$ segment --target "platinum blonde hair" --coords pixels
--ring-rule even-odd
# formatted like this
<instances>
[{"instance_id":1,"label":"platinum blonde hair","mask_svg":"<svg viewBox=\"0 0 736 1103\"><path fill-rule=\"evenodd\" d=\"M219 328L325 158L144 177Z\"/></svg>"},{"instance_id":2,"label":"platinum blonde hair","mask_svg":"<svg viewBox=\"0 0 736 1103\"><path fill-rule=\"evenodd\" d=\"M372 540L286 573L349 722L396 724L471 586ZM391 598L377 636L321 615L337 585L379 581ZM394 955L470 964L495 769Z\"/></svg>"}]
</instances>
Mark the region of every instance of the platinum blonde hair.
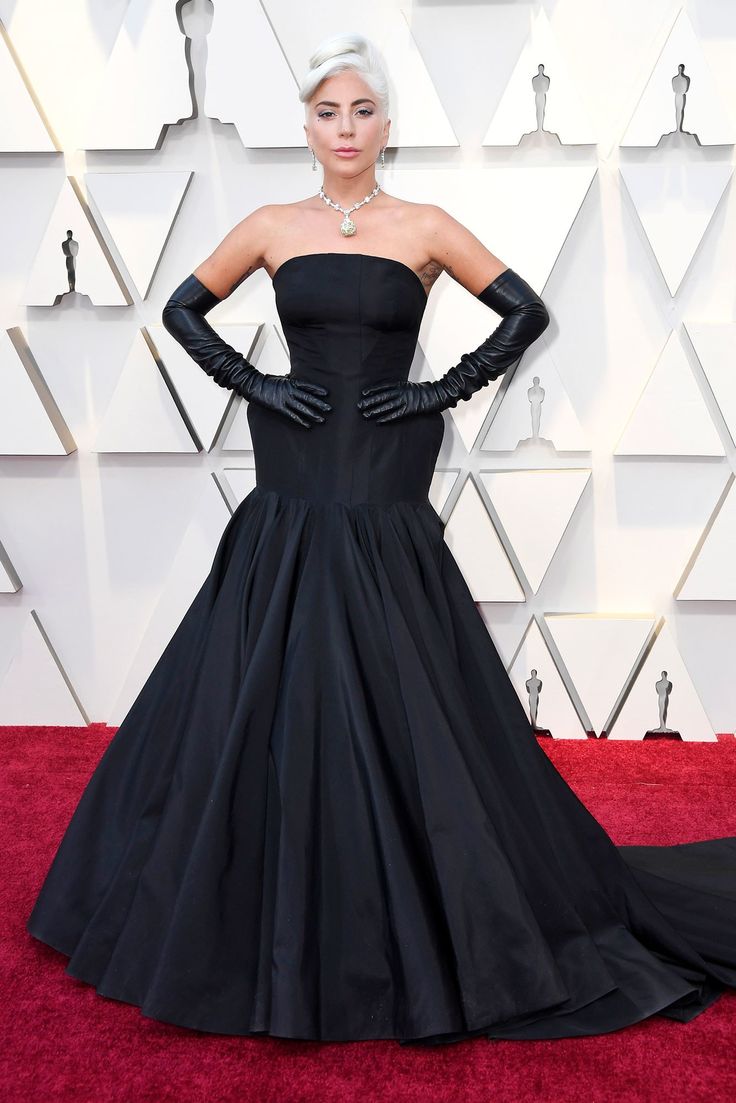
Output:
<instances>
[{"instance_id":1,"label":"platinum blonde hair","mask_svg":"<svg viewBox=\"0 0 736 1103\"><path fill-rule=\"evenodd\" d=\"M374 92L385 119L389 117L389 92L387 75L382 55L373 42L364 35L357 33L340 33L323 40L310 57L308 71L299 88L299 98L306 106L321 82L327 78L348 69L357 71Z\"/></svg>"}]
</instances>

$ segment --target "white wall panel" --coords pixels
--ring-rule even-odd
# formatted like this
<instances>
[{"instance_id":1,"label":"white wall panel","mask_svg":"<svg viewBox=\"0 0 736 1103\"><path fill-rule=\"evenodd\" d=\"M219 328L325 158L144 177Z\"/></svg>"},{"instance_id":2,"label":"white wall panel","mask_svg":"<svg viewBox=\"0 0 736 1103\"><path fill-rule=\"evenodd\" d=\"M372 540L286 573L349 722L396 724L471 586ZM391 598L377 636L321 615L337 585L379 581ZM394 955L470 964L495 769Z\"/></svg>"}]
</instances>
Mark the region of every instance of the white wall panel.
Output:
<instances>
[{"instance_id":1,"label":"white wall panel","mask_svg":"<svg viewBox=\"0 0 736 1103\"><path fill-rule=\"evenodd\" d=\"M730 490L736 465L736 265L734 33L728 7L710 1L566 0L565 4L344 3L339 19L376 39L389 65L392 124L386 166L375 173L390 195L443 206L542 294L552 317L548 330L509 373L445 415L445 433L429 497L523 702L532 667L543 678L543 721L557 738L582 738L593 718L598 732L623 700L615 737L641 738L652 720L657 663L673 678L683 739L736 729L731 690L735 522ZM247 403L206 378L163 329L160 312L173 289L257 206L315 195L322 176L310 167L296 85L319 38L337 28L331 0L299 8L290 0L172 4L167 1L0 0L0 90L12 106L0 124L0 192L4 229L0 263L0 688L0 724L52 715L58 723L119 720L200 576L217 530L254 481ZM445 273L430 294L410 378L437 379L496 328L498 317ZM245 281L209 320L264 372L287 373L290 364L268 276L261 270ZM682 134L676 134L672 78L682 61L690 78ZM539 134L532 81L541 62L549 79ZM76 294L70 294L63 246L67 229L74 231ZM654 622L665 626L640 672L636 660ZM31 680L42 686L45 708L21 704Z\"/></svg>"},{"instance_id":2,"label":"white wall panel","mask_svg":"<svg viewBox=\"0 0 736 1103\"><path fill-rule=\"evenodd\" d=\"M627 688L640 657L654 628L654 618L647 616L609 616L601 614L555 614L546 616L546 623L566 669L579 695L592 731L599 736L605 731L613 713Z\"/></svg>"},{"instance_id":3,"label":"white wall panel","mask_svg":"<svg viewBox=\"0 0 736 1103\"><path fill-rule=\"evenodd\" d=\"M663 135L669 135L678 129L673 78L679 77L679 65L684 64L684 74L691 78L686 93L680 128L682 133L695 136L701 145L730 144L736 142L736 125L733 114L722 103L686 8L681 6L659 55L653 65L643 92L621 141L622 146L657 146Z\"/></svg>"},{"instance_id":4,"label":"white wall panel","mask_svg":"<svg viewBox=\"0 0 736 1103\"><path fill-rule=\"evenodd\" d=\"M545 134L564 144L596 144L596 131L582 98L571 77L569 61L557 41L544 9L540 8L536 13L529 11L530 34L522 50L483 140L483 145L516 145L526 137Z\"/></svg>"},{"instance_id":5,"label":"white wall panel","mask_svg":"<svg viewBox=\"0 0 736 1103\"><path fill-rule=\"evenodd\" d=\"M157 173L158 172L123 172L85 173L85 182L91 204L106 227L132 281L141 299L147 296L165 245L193 175L191 171Z\"/></svg>"},{"instance_id":6,"label":"white wall panel","mask_svg":"<svg viewBox=\"0 0 736 1103\"><path fill-rule=\"evenodd\" d=\"M714 742L716 736L667 624L662 624L659 629L633 684L610 729L609 739L642 739L642 732L666 734L676 732L683 741Z\"/></svg>"},{"instance_id":7,"label":"white wall panel","mask_svg":"<svg viewBox=\"0 0 736 1103\"><path fill-rule=\"evenodd\" d=\"M578 716L559 670L535 619L531 619L509 670L509 674L529 719L534 722L537 729L550 731L556 738L587 739L587 733ZM532 683L536 685L536 715L532 716L531 704L533 688Z\"/></svg>"},{"instance_id":8,"label":"white wall panel","mask_svg":"<svg viewBox=\"0 0 736 1103\"><path fill-rule=\"evenodd\" d=\"M152 149L158 145L164 126L189 117L192 111L188 69L185 56L185 39L178 26L176 5L165 0L130 0L121 26L101 78L89 100L89 109L82 128L80 145L87 150L129 150Z\"/></svg>"},{"instance_id":9,"label":"white wall panel","mask_svg":"<svg viewBox=\"0 0 736 1103\"><path fill-rule=\"evenodd\" d=\"M54 306L63 295L74 293L87 296L96 306L124 305L131 300L113 269L110 258L103 249L71 180L67 179L63 183L37 250L21 302L29 306ZM68 255L64 249L70 242ZM67 258L71 258L72 273Z\"/></svg>"}]
</instances>

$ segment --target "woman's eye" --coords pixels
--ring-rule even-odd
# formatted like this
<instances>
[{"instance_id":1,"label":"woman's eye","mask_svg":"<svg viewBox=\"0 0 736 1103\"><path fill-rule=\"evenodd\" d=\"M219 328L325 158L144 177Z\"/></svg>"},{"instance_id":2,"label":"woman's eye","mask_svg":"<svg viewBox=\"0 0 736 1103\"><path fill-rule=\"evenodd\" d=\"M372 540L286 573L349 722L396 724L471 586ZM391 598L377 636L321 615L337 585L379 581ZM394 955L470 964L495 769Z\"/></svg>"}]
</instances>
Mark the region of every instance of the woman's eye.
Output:
<instances>
[{"instance_id":1,"label":"woman's eye","mask_svg":"<svg viewBox=\"0 0 736 1103\"><path fill-rule=\"evenodd\" d=\"M318 117L322 118L334 113L334 112L327 110L318 113ZM360 108L358 113L362 112L366 112L369 117L373 114L373 110L366 108Z\"/></svg>"}]
</instances>

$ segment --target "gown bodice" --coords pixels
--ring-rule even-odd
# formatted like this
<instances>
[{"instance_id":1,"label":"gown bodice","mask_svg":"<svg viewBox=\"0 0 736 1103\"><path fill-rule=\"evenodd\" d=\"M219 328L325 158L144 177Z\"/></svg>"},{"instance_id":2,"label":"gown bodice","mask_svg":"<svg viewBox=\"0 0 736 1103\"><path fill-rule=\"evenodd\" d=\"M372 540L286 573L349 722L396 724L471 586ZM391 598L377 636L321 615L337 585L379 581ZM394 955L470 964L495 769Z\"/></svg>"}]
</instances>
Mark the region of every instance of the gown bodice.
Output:
<instances>
[{"instance_id":1,"label":"gown bodice","mask_svg":"<svg viewBox=\"0 0 736 1103\"><path fill-rule=\"evenodd\" d=\"M291 377L320 384L328 389L325 399L332 407L323 421L306 427L277 412L249 403L247 415L254 448L257 486L280 494L323 502L388 504L402 501L425 502L444 433L444 419L441 412L402 418L386 423L364 418L356 404L365 386L408 380L427 299L421 280L411 268L394 259L367 254L326 252L294 256L281 264L273 277L276 305L291 356Z\"/></svg>"}]
</instances>

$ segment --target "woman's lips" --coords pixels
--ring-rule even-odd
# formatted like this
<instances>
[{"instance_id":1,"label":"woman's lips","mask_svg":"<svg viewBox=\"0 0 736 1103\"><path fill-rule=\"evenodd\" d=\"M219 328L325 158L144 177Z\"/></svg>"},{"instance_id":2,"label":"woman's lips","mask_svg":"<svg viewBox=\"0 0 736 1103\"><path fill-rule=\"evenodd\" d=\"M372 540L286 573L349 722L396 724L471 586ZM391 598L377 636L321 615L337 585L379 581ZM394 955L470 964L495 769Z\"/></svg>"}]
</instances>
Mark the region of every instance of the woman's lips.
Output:
<instances>
[{"instance_id":1,"label":"woman's lips","mask_svg":"<svg viewBox=\"0 0 736 1103\"><path fill-rule=\"evenodd\" d=\"M356 150L335 150L336 155L343 158L350 158L358 155L360 151Z\"/></svg>"}]
</instances>

